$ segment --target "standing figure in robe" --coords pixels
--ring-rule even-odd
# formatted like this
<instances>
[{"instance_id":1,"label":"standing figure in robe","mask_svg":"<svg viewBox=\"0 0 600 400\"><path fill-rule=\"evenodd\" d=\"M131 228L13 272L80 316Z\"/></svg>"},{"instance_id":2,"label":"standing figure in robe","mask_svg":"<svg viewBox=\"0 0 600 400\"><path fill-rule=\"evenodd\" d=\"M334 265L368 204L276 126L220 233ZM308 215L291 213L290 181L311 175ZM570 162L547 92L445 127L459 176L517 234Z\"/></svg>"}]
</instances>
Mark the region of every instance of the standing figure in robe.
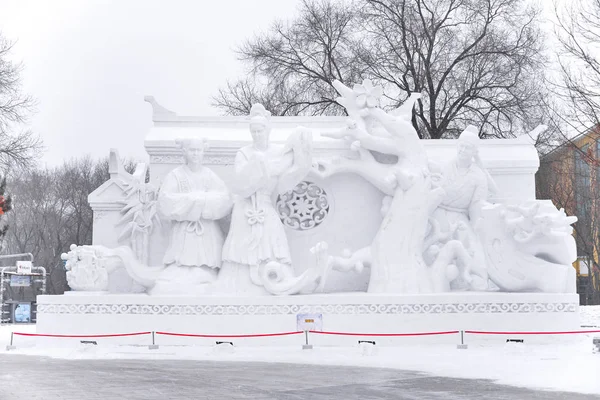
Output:
<instances>
[{"instance_id":1,"label":"standing figure in robe","mask_svg":"<svg viewBox=\"0 0 600 400\"><path fill-rule=\"evenodd\" d=\"M270 124L270 114L261 104L256 104L251 108L250 129L254 144L242 148L238 151L235 161L235 181L233 185L234 204L232 213L230 229L223 248L223 265L219 274L218 283L219 290L229 293L259 295L274 294L287 294L294 281L289 247L284 227L273 204L273 196L293 189L308 173L312 165L311 152L312 137L310 131L301 129L292 134L284 146L269 144ZM271 290L265 274L265 267L270 269L274 261L280 269L275 279L280 287Z\"/></svg>"},{"instance_id":2,"label":"standing figure in robe","mask_svg":"<svg viewBox=\"0 0 600 400\"><path fill-rule=\"evenodd\" d=\"M158 201L159 211L164 218L171 221L170 241L163 262L165 267L152 290L152 294L204 294L216 279L218 270L221 266L221 258L224 236L217 221L230 213L232 206L232 200L226 185L214 172L202 165L204 153L208 147L207 140L191 139L178 140L187 164L176 168L167 174L160 190Z\"/></svg>"},{"instance_id":3,"label":"standing figure in robe","mask_svg":"<svg viewBox=\"0 0 600 400\"><path fill-rule=\"evenodd\" d=\"M445 241L453 239L459 240L472 258L472 262L467 273L461 275L451 284L454 289L486 290L488 286L488 278L483 250L481 243L476 234L477 225L481 216L481 210L488 197L490 177L481 165L478 152L479 140L476 128L469 126L461 134L457 142L457 155L442 171L442 187L446 194L437 209L433 213L431 222L434 229L439 237L445 237Z\"/></svg>"}]
</instances>

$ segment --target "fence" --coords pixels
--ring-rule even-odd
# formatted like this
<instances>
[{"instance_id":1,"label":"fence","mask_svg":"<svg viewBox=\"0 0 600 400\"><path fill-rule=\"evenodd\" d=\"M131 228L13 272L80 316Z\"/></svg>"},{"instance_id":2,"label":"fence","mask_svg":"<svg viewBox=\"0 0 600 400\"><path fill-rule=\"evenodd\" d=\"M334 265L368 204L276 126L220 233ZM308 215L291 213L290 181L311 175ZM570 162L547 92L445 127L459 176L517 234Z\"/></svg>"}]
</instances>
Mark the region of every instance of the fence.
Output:
<instances>
[{"instance_id":1,"label":"fence","mask_svg":"<svg viewBox=\"0 0 600 400\"><path fill-rule=\"evenodd\" d=\"M406 337L450 335L460 335L460 341L459 348L467 348L464 342L465 335L503 335L507 336L536 335L558 335L591 334L600 333L600 329L595 330L555 331L490 331L468 330L435 331L429 332L393 333L365 333L330 331L296 331L269 333L243 334L233 334L229 335L219 334L208 334L186 333L159 331L149 331L125 333L101 334L93 335L89 334L83 335L51 334L15 332L11 333L10 345L7 346L7 350L15 349L14 340L14 336L33 337L66 338L77 339L111 338L137 336L151 336L152 344L148 346L152 349L158 348L156 341L156 336L172 336L198 338L231 339L240 338L259 338L298 335L304 334L306 339L306 344L308 344L308 334L321 335L351 336L364 338L379 337Z\"/></svg>"}]
</instances>

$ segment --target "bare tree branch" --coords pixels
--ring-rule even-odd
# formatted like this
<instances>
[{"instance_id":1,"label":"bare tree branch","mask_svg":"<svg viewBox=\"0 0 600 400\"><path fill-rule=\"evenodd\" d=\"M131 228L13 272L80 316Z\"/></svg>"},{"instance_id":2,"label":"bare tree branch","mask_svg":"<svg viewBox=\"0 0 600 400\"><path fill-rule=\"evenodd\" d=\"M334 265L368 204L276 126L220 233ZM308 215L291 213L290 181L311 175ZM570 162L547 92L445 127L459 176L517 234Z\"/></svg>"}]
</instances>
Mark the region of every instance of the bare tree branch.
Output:
<instances>
[{"instance_id":1,"label":"bare tree branch","mask_svg":"<svg viewBox=\"0 0 600 400\"><path fill-rule=\"evenodd\" d=\"M344 109L336 102L332 82L337 79L348 84L360 82L363 78L373 78L385 88L383 107L396 108L412 93L423 94L413 112L412 122L422 138L437 138L457 135L468 124L481 126L481 137L509 137L531 130L534 126L529 115L540 115L543 70L542 39L539 28L539 11L521 0L355 0L348 2L332 0L304 0L296 18L288 23L279 21L266 33L255 37L239 47L238 54L249 70L248 78L223 88L214 99L213 104L228 114L245 115L252 102L270 103L274 115L322 114L341 115Z\"/></svg>"},{"instance_id":2,"label":"bare tree branch","mask_svg":"<svg viewBox=\"0 0 600 400\"><path fill-rule=\"evenodd\" d=\"M64 269L60 257L61 253L68 251L71 244L92 244L93 214L87 199L89 194L110 178L108 171L108 159L96 161L86 157L67 161L61 167L41 169L35 168L21 168L13 170L7 184L9 193L13 196L13 209L6 216L9 228L5 238L5 251L12 253L32 252L36 264L46 267L49 272L49 293L61 293L67 288ZM126 170L132 172L136 164L128 160L125 165Z\"/></svg>"},{"instance_id":3,"label":"bare tree branch","mask_svg":"<svg viewBox=\"0 0 600 400\"><path fill-rule=\"evenodd\" d=\"M345 82L357 82L360 77L359 65L355 62L352 48L355 44L353 37L357 31L355 27L355 13L351 7L343 7L338 3L322 0L303 0L299 10L299 16L292 22L276 21L268 33L259 35L240 46L237 51L239 57L249 68L249 78L230 83L213 98L213 105L230 115L246 115L252 103L260 102L275 115L345 115L345 111L336 101L337 94L331 83L335 80ZM260 85L258 81L267 81Z\"/></svg>"},{"instance_id":4,"label":"bare tree branch","mask_svg":"<svg viewBox=\"0 0 600 400\"><path fill-rule=\"evenodd\" d=\"M40 138L28 130L16 133L12 132L18 124L25 122L28 115L34 108L34 99L22 93L21 88L20 73L23 67L10 61L9 54L13 45L0 35L0 168L6 170L10 168L27 166L32 164L37 158L42 149L42 144Z\"/></svg>"}]
</instances>

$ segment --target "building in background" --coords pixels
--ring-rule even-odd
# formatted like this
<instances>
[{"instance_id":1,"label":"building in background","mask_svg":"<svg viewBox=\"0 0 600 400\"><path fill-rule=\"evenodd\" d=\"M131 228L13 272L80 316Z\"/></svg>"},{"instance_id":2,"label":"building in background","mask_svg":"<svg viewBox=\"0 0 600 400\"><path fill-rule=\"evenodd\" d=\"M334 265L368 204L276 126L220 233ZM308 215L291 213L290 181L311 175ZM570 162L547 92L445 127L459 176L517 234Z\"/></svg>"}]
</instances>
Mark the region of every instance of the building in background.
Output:
<instances>
[{"instance_id":1,"label":"building in background","mask_svg":"<svg viewBox=\"0 0 600 400\"><path fill-rule=\"evenodd\" d=\"M574 265L577 271L577 289L582 305L591 304L600 304L600 149L600 125L588 131L557 147L548 153L540 156L540 168L536 176L537 199L552 199L557 208L563 208L568 215L574 215L578 216L578 221L574 226L574 235L576 240L578 258Z\"/></svg>"}]
</instances>

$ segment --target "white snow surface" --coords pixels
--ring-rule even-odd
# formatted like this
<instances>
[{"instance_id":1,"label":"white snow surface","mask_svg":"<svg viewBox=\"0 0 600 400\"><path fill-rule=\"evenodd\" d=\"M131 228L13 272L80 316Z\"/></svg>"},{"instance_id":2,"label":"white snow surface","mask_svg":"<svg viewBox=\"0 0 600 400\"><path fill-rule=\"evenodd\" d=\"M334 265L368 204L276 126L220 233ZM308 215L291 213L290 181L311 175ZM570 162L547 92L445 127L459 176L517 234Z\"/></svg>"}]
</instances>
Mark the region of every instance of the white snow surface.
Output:
<instances>
[{"instance_id":1,"label":"white snow surface","mask_svg":"<svg viewBox=\"0 0 600 400\"><path fill-rule=\"evenodd\" d=\"M459 350L453 345L432 345L374 348L372 352L358 347L316 347L312 350L303 350L299 347L239 347L233 348L213 347L162 346L157 350L150 350L145 346L109 346L102 344L97 346L83 345L79 347L45 348L35 347L35 338L15 336L16 349L9 352L15 354L46 356L65 359L168 359L255 362L271 362L389 368L418 371L439 376L475 379L489 379L502 384L538 389L567 391L600 395L600 353L593 353L592 337L600 337L599 333L572 335L558 337L550 344L503 344L479 346L470 346L465 350ZM0 325L0 353L6 353L5 347L9 343L11 331L35 333L36 325ZM600 306L581 306L581 324L585 326L600 326ZM141 339L139 343L147 343L147 339Z\"/></svg>"},{"instance_id":2,"label":"white snow surface","mask_svg":"<svg viewBox=\"0 0 600 400\"><path fill-rule=\"evenodd\" d=\"M580 306L580 313L581 325L584 326L600 327L600 305L596 306Z\"/></svg>"}]
</instances>

